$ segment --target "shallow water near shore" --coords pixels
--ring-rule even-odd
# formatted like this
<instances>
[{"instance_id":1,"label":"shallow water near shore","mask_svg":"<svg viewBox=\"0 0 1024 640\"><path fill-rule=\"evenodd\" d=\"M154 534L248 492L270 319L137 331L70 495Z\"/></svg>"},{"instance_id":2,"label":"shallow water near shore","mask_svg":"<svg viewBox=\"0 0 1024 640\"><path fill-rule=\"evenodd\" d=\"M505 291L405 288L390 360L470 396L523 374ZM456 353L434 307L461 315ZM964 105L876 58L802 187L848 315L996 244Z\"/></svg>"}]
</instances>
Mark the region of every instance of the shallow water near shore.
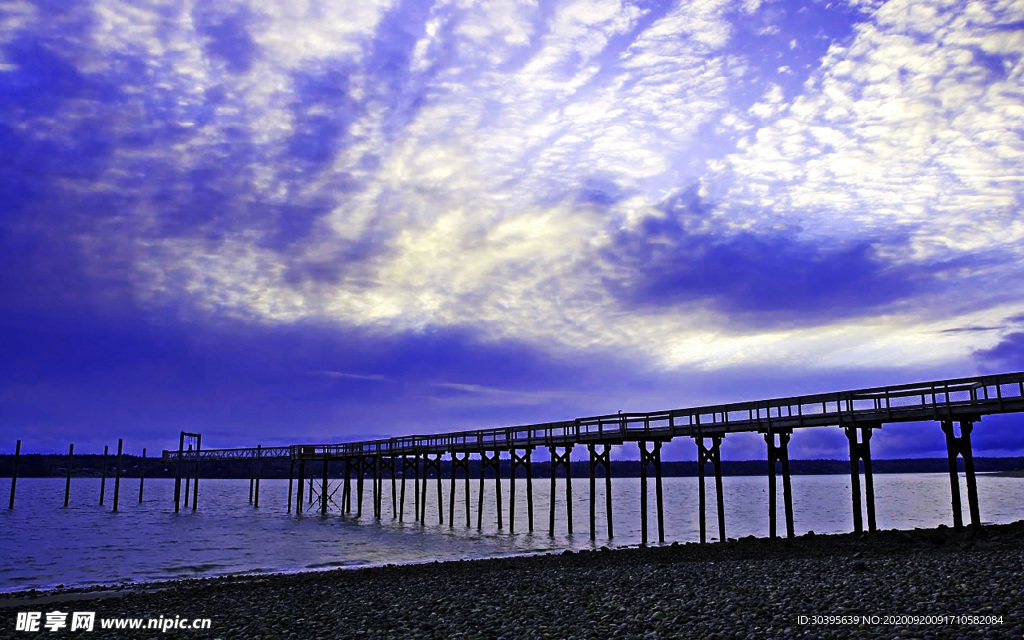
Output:
<instances>
[{"instance_id":1,"label":"shallow water near shore","mask_svg":"<svg viewBox=\"0 0 1024 640\"><path fill-rule=\"evenodd\" d=\"M326 518L317 510L299 515L286 513L288 480L263 480L258 510L248 503L249 480L201 480L198 512L173 513L173 480L147 479L144 502L138 503L138 479L122 479L119 513L111 513L114 480L108 479L104 506L98 506L100 479L73 478L70 507L63 508L63 478L23 478L18 481L16 509L0 511L0 591L71 587L266 572L284 572L522 554L553 550L635 545L641 541L638 478L612 479L614 539L606 538L603 479L597 485L596 541L589 538L589 481L573 477L573 535L567 534L564 478L557 481L555 535L549 536L549 479L534 481L534 533L529 533L524 479L516 482L515 534L509 534L509 482L502 479L503 529L498 530L493 479L485 483L482 531L477 530L478 479L471 482L471 527L467 528L464 481L457 480L454 527L448 525L450 481L442 481L443 524L438 524L436 480L428 483L426 525L413 522L412 480L407 486L403 523L393 517L390 482L386 480L382 520L374 521L368 481L362 517L342 516L333 502ZM952 523L947 474L881 474L874 476L878 528L913 529ZM837 533L853 530L848 475L792 477L795 532ZM767 477L726 477L723 485L727 536L768 535ZM666 542L699 540L697 478L665 478L664 485ZM1024 518L1024 479L980 475L977 482L983 522L1008 523ZM708 539L718 537L713 480L707 483ZM658 540L654 481L649 486L648 539ZM778 527L785 532L780 481Z\"/></svg>"}]
</instances>

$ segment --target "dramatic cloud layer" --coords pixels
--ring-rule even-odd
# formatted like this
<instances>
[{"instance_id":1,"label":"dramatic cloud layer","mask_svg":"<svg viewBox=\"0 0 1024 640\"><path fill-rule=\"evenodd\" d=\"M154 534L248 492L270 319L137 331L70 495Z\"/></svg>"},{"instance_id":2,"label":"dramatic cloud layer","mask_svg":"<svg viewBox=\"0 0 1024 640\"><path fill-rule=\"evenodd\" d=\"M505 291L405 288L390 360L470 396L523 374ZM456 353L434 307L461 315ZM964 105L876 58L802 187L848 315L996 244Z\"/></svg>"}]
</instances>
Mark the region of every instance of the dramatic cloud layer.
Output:
<instances>
[{"instance_id":1,"label":"dramatic cloud layer","mask_svg":"<svg viewBox=\"0 0 1024 640\"><path fill-rule=\"evenodd\" d=\"M0 321L0 430L55 445L83 432L166 439L185 426L218 435L218 444L331 439L519 423L625 409L639 410L1024 368L1024 173L1024 2L935 0L815 2L701 0L697 2L531 1L268 2L261 0L144 4L111 0L69 3L11 0L0 13ZM840 455L842 443L807 437L806 455ZM1024 451L1024 437L1008 426L998 450Z\"/></svg>"}]
</instances>

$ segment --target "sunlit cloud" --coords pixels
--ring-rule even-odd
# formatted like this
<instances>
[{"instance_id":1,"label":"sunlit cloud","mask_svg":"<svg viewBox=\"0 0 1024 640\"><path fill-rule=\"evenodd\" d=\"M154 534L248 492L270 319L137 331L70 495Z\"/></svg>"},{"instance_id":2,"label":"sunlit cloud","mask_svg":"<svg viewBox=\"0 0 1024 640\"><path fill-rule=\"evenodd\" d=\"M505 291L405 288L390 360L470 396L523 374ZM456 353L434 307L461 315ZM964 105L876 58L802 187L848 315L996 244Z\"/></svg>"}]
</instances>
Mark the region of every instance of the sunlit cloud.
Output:
<instances>
[{"instance_id":1,"label":"sunlit cloud","mask_svg":"<svg viewBox=\"0 0 1024 640\"><path fill-rule=\"evenodd\" d=\"M235 323L268 331L313 326L371 342L454 334L481 351L512 345L566 362L615 362L632 373L689 376L764 367L824 373L889 368L921 371L1013 364L1024 305L1024 198L1023 9L1018 2L952 3L937 0L841 3L568 1L277 3L255 0L150 6L103 0L57 10L32 2L10 2L0 18L0 147L5 153L0 194L9 212L0 238L27 256L8 272L9 303L34 308L68 303L110 314L126 308L201 326ZM545 406L568 389L423 375L430 403ZM304 381L367 386L405 378L368 360L304 365Z\"/></svg>"}]
</instances>

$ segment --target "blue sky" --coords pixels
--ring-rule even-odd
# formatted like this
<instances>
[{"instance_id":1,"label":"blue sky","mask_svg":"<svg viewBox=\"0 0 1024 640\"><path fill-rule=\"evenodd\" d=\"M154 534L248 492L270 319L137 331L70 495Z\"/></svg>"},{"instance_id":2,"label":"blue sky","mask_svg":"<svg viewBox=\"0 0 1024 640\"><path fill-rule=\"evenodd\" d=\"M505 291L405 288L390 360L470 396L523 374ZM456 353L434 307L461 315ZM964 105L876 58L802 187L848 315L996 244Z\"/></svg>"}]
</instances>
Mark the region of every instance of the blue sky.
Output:
<instances>
[{"instance_id":1,"label":"blue sky","mask_svg":"<svg viewBox=\"0 0 1024 640\"><path fill-rule=\"evenodd\" d=\"M316 442L505 425L1024 369L1024 3L936 1L726 2L515 1L79 2L8 0L0 10L0 428L6 451L18 436L35 451L97 448L122 436L136 447L172 446L179 429L201 431L211 447ZM943 446L937 425L888 427L873 441L876 457L936 454ZM1024 454L1024 423L986 418L975 437L979 454ZM794 436L795 457L843 457L845 440L832 430ZM764 457L757 437L729 437L725 451L732 458ZM679 443L672 455L692 458L692 444Z\"/></svg>"}]
</instances>

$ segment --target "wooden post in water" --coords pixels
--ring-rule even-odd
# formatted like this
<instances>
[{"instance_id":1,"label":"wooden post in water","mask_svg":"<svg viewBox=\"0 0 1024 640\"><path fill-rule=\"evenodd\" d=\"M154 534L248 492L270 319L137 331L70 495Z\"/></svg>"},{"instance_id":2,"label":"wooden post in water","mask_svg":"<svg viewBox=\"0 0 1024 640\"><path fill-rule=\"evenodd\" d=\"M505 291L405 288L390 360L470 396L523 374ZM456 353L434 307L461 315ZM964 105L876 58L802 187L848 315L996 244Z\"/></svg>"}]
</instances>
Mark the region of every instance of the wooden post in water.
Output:
<instances>
[{"instance_id":1,"label":"wooden post in water","mask_svg":"<svg viewBox=\"0 0 1024 640\"><path fill-rule=\"evenodd\" d=\"M143 448L142 453L142 459L140 465L140 471L139 494L138 501L141 505L143 501L143 495L145 474L146 452L146 448Z\"/></svg>"},{"instance_id":2,"label":"wooden post in water","mask_svg":"<svg viewBox=\"0 0 1024 640\"><path fill-rule=\"evenodd\" d=\"M442 465L442 453L438 453L436 457L436 470L437 476L436 481L438 516L438 521L439 525L443 524L442 484L442 475L441 471ZM499 507L500 505L500 498L499 500Z\"/></svg>"},{"instance_id":3,"label":"wooden post in water","mask_svg":"<svg viewBox=\"0 0 1024 640\"><path fill-rule=\"evenodd\" d=\"M419 458L419 454L414 454L413 457L414 485L414 509L415 513L414 518L414 522L420 522L420 494L419 490L420 484L419 467L420 469Z\"/></svg>"},{"instance_id":4,"label":"wooden post in water","mask_svg":"<svg viewBox=\"0 0 1024 640\"><path fill-rule=\"evenodd\" d=\"M534 514L533 501L532 478L532 456L533 448L531 447L524 452L527 486L528 530L531 534L534 530Z\"/></svg>"},{"instance_id":5,"label":"wooden post in water","mask_svg":"<svg viewBox=\"0 0 1024 640\"><path fill-rule=\"evenodd\" d=\"M363 495L364 475L365 471L364 468L365 460L361 452L357 460L357 517L361 517L362 513Z\"/></svg>"},{"instance_id":6,"label":"wooden post in water","mask_svg":"<svg viewBox=\"0 0 1024 640\"><path fill-rule=\"evenodd\" d=\"M323 455L321 491L321 515L326 515L328 506L328 489L329 483L328 479L329 473L329 462L326 450Z\"/></svg>"},{"instance_id":7,"label":"wooden post in water","mask_svg":"<svg viewBox=\"0 0 1024 640\"><path fill-rule=\"evenodd\" d=\"M665 543L663 496L662 474L661 459L661 453L662 442L657 440L654 444L653 456L656 478L656 502L659 537L659 543Z\"/></svg>"},{"instance_id":8,"label":"wooden post in water","mask_svg":"<svg viewBox=\"0 0 1024 640\"><path fill-rule=\"evenodd\" d=\"M980 511L970 435L974 424L968 420L960 420L961 429L960 446L960 451L964 461L968 498L968 504L972 527L979 528L981 524Z\"/></svg>"},{"instance_id":9,"label":"wooden post in water","mask_svg":"<svg viewBox=\"0 0 1024 640\"><path fill-rule=\"evenodd\" d=\"M699 502L700 542L706 544L706 489L705 485L706 467L707 462L712 462L715 475L718 518L719 540L723 542L726 541L721 463L720 446L722 438L721 434L710 436L711 442L710 448L706 443L706 437L702 434L694 437L698 447Z\"/></svg>"},{"instance_id":10,"label":"wooden post in water","mask_svg":"<svg viewBox=\"0 0 1024 640\"><path fill-rule=\"evenodd\" d=\"M409 467L410 469L409 458L406 454L401 455L402 463L402 472L403 474L401 484L399 505L398 518L399 522L404 522L404 509L406 490L406 483Z\"/></svg>"},{"instance_id":11,"label":"wooden post in water","mask_svg":"<svg viewBox=\"0 0 1024 640\"><path fill-rule=\"evenodd\" d=\"M99 505L103 507L104 501L105 485L106 481L107 467L108 446L105 446L102 460L101 477L101 485L99 499Z\"/></svg>"},{"instance_id":12,"label":"wooden post in water","mask_svg":"<svg viewBox=\"0 0 1024 640\"><path fill-rule=\"evenodd\" d=\"M250 459L250 468L249 491L249 496L248 498L249 504L253 504L254 498L254 492L255 470L255 463L253 459Z\"/></svg>"},{"instance_id":13,"label":"wooden post in water","mask_svg":"<svg viewBox=\"0 0 1024 640\"><path fill-rule=\"evenodd\" d=\"M515 499L515 491L516 471L519 466L525 467L527 471L527 495L529 527L531 533L533 529L532 498L532 483L530 469L530 458L532 454L533 447L526 447L523 454L519 455L516 449L510 449L510 487L509 516L510 532L514 533Z\"/></svg>"},{"instance_id":14,"label":"wooden post in water","mask_svg":"<svg viewBox=\"0 0 1024 640\"><path fill-rule=\"evenodd\" d=\"M864 462L865 484L865 498L868 520L868 530L872 532L876 531L873 485L870 452L870 441L873 425L861 427L860 432L860 442L858 442L858 430L856 426L850 424L845 430L849 443L851 466L851 483L854 531L860 533L863 528L861 513L860 477L860 461Z\"/></svg>"},{"instance_id":15,"label":"wooden post in water","mask_svg":"<svg viewBox=\"0 0 1024 640\"><path fill-rule=\"evenodd\" d=\"M720 450L720 446L723 436L719 435L712 438L712 449L713 455L712 462L716 479L716 494L719 530L719 540L723 543L727 541L725 523L724 500L724 492Z\"/></svg>"},{"instance_id":16,"label":"wooden post in water","mask_svg":"<svg viewBox=\"0 0 1024 640\"><path fill-rule=\"evenodd\" d=\"M289 475L288 480L287 503L287 513L291 514L292 504L293 481L295 468L294 455L294 451L290 449L289 462Z\"/></svg>"},{"instance_id":17,"label":"wooden post in water","mask_svg":"<svg viewBox=\"0 0 1024 640\"><path fill-rule=\"evenodd\" d=\"M482 524L483 501L486 471L489 467L494 469L495 473L497 525L499 530L503 528L502 504L501 495L500 470L500 451L491 451L492 455L488 456L488 452L485 450L480 452L481 457L480 478L480 485L478 505L478 531L481 530Z\"/></svg>"},{"instance_id":18,"label":"wooden post in water","mask_svg":"<svg viewBox=\"0 0 1024 640\"><path fill-rule=\"evenodd\" d=\"M567 531L570 536L573 532L572 526L571 451L574 445L567 445L563 447L563 453L559 456L556 446L550 444L549 449L551 457L550 503L549 524L549 535L554 536L556 477L558 465L564 465L566 478L566 495Z\"/></svg>"},{"instance_id":19,"label":"wooden post in water","mask_svg":"<svg viewBox=\"0 0 1024 640\"><path fill-rule=\"evenodd\" d=\"M641 477L641 489L640 493L641 505L641 527L642 539L641 546L647 546L648 539L647 532L647 520L648 516L647 511L648 494L647 489L647 466L645 458L647 449L646 448L647 443L644 440L639 442L641 461L640 465Z\"/></svg>"},{"instance_id":20,"label":"wooden post in water","mask_svg":"<svg viewBox=\"0 0 1024 640\"><path fill-rule=\"evenodd\" d=\"M121 472L121 457L123 449L123 438L118 438L118 448L115 465L115 482L112 512L118 512L119 496L119 488Z\"/></svg>"},{"instance_id":21,"label":"wooden post in water","mask_svg":"<svg viewBox=\"0 0 1024 640\"><path fill-rule=\"evenodd\" d=\"M185 485L184 506L187 510L189 506L190 501L191 483L192 485L191 479L194 465L190 461L186 463L184 485ZM192 446L190 443L187 450L188 457L191 458Z\"/></svg>"},{"instance_id":22,"label":"wooden post in water","mask_svg":"<svg viewBox=\"0 0 1024 640\"><path fill-rule=\"evenodd\" d=\"M595 457L596 453L594 444L588 444L589 460L589 490L589 531L591 540L596 540L596 462Z\"/></svg>"},{"instance_id":23,"label":"wooden post in water","mask_svg":"<svg viewBox=\"0 0 1024 640\"><path fill-rule=\"evenodd\" d=\"M780 446L778 450L781 454L780 458L783 484L783 488L784 510L786 521L787 538L793 539L794 535L794 519L792 498L791 477L789 465L788 444L792 434L788 432L783 432L779 434Z\"/></svg>"},{"instance_id":24,"label":"wooden post in water","mask_svg":"<svg viewBox=\"0 0 1024 640\"><path fill-rule=\"evenodd\" d=\"M954 432L954 423L952 419L941 421L941 427L946 436L947 452L951 490L954 526L958 529L963 527L962 507L960 496L957 457L962 456L964 460L968 497L968 503L972 527L981 527L980 513L970 434L973 428L973 420L964 418L960 420L960 428L961 434L958 438Z\"/></svg>"},{"instance_id":25,"label":"wooden post in water","mask_svg":"<svg viewBox=\"0 0 1024 640\"><path fill-rule=\"evenodd\" d=\"M774 434L769 432L764 434L764 436L768 449L767 453L768 457L769 505L769 537L773 539L777 537L777 529L776 525L777 513L776 474L776 464L775 439Z\"/></svg>"},{"instance_id":26,"label":"wooden post in water","mask_svg":"<svg viewBox=\"0 0 1024 640\"><path fill-rule=\"evenodd\" d=\"M258 444L256 455L256 471L254 501L254 507L258 509L259 505L260 481L261 477L261 456L262 446Z\"/></svg>"},{"instance_id":27,"label":"wooden post in water","mask_svg":"<svg viewBox=\"0 0 1024 640\"><path fill-rule=\"evenodd\" d=\"M479 482L478 503L478 509L477 530L482 531L482 525L483 503L486 466L486 452L481 450L480 454L481 458Z\"/></svg>"},{"instance_id":28,"label":"wooden post in water","mask_svg":"<svg viewBox=\"0 0 1024 640\"><path fill-rule=\"evenodd\" d=\"M344 471L344 475L342 487L342 514L351 514L351 481L352 461L351 457L346 457L343 462Z\"/></svg>"},{"instance_id":29,"label":"wooden post in water","mask_svg":"<svg viewBox=\"0 0 1024 640\"><path fill-rule=\"evenodd\" d=\"M68 507L69 503L72 471L73 454L74 446L72 442L69 446L69 450L66 474L66 481L64 499L64 508Z\"/></svg>"},{"instance_id":30,"label":"wooden post in water","mask_svg":"<svg viewBox=\"0 0 1024 640\"><path fill-rule=\"evenodd\" d=\"M398 515L397 496L396 460L395 456L392 455L388 458L389 462L388 468L391 476L392 502L393 519L396 519Z\"/></svg>"},{"instance_id":31,"label":"wooden post in water","mask_svg":"<svg viewBox=\"0 0 1024 640\"><path fill-rule=\"evenodd\" d=\"M179 513L181 488L184 439L184 434L183 430L180 434L178 455L178 459L176 467L175 485L174 492L175 513Z\"/></svg>"},{"instance_id":32,"label":"wooden post in water","mask_svg":"<svg viewBox=\"0 0 1024 640\"><path fill-rule=\"evenodd\" d=\"M873 482L872 464L870 450L870 439L873 432L871 427L862 427L862 444L860 448L860 452L864 467L865 483L865 494L868 523L868 531L873 532L877 531ZM881 424L877 425L880 429Z\"/></svg>"},{"instance_id":33,"label":"wooden post in water","mask_svg":"<svg viewBox=\"0 0 1024 640\"><path fill-rule=\"evenodd\" d=\"M768 432L763 435L768 446L769 470L769 510L770 538L778 537L776 523L777 518L776 463L781 463L782 472L787 534L788 539L794 537L793 513L788 451L788 444L791 434L787 431ZM779 437L777 445L775 437L776 432Z\"/></svg>"},{"instance_id":34,"label":"wooden post in water","mask_svg":"<svg viewBox=\"0 0 1024 640\"><path fill-rule=\"evenodd\" d=\"M662 442L655 439L652 443L651 451L647 449L647 442L640 441L641 475L641 509L643 513L641 518L642 530L642 541L645 546L647 542L646 524L647 518L647 471L648 465L653 465L655 472L656 498L656 504L658 520L659 542L664 542L664 526L663 497L661 473L661 458L660 453Z\"/></svg>"},{"instance_id":35,"label":"wooden post in water","mask_svg":"<svg viewBox=\"0 0 1024 640\"><path fill-rule=\"evenodd\" d=\"M588 446L590 454L591 490L590 494L591 508L590 519L591 539L596 539L596 467L601 466L604 470L605 496L606 510L606 519L608 538L613 538L612 502L611 485L611 470L610 457L611 445L603 444L603 452L597 450L597 445L592 444Z\"/></svg>"},{"instance_id":36,"label":"wooden post in water","mask_svg":"<svg viewBox=\"0 0 1024 640\"><path fill-rule=\"evenodd\" d=\"M16 449L13 464L10 492L9 505L9 509L13 509L15 504L16 486L21 445L21 441L19 438L16 443Z\"/></svg>"},{"instance_id":37,"label":"wooden post in water","mask_svg":"<svg viewBox=\"0 0 1024 640\"><path fill-rule=\"evenodd\" d=\"M192 510L194 513L197 509L197 504L199 483L200 467L201 434L196 434L195 467L193 481Z\"/></svg>"},{"instance_id":38,"label":"wooden post in water","mask_svg":"<svg viewBox=\"0 0 1024 640\"><path fill-rule=\"evenodd\" d=\"M295 498L295 505L296 515L302 512L303 503L302 498L305 487L305 477L305 459L302 454L302 449L301 446L298 450L299 460L298 470L297 487Z\"/></svg>"}]
</instances>

